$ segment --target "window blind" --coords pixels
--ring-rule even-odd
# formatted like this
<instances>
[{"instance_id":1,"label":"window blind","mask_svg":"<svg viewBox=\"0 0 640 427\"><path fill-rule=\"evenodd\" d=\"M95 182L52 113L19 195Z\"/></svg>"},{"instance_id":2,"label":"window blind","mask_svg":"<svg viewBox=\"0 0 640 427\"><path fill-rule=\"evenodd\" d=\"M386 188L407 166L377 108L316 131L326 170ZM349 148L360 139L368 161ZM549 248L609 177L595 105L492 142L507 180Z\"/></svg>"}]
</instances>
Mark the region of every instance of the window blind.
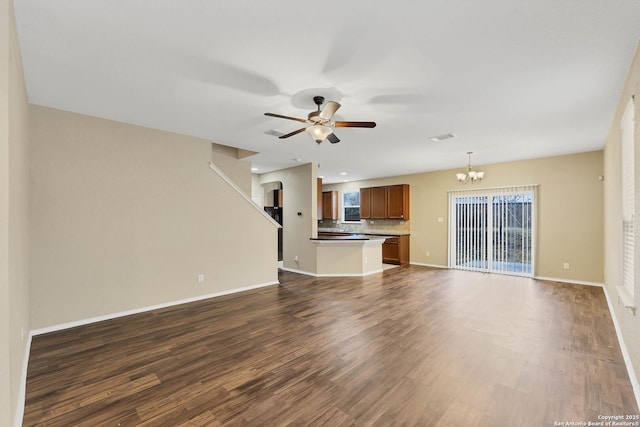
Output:
<instances>
[{"instance_id":1,"label":"window blind","mask_svg":"<svg viewBox=\"0 0 640 427\"><path fill-rule=\"evenodd\" d=\"M632 298L634 294L635 256L635 232L634 228L635 214L635 160L634 137L634 122L635 110L632 98L625 110L621 122L621 149L622 165L621 169L622 179L622 222L623 244L623 286Z\"/></svg>"},{"instance_id":2,"label":"window blind","mask_svg":"<svg viewBox=\"0 0 640 427\"><path fill-rule=\"evenodd\" d=\"M452 268L531 276L533 275L534 257L534 211L537 185L529 185L488 189L449 191L450 215L449 221L450 231L449 246L450 250L449 265Z\"/></svg>"}]
</instances>

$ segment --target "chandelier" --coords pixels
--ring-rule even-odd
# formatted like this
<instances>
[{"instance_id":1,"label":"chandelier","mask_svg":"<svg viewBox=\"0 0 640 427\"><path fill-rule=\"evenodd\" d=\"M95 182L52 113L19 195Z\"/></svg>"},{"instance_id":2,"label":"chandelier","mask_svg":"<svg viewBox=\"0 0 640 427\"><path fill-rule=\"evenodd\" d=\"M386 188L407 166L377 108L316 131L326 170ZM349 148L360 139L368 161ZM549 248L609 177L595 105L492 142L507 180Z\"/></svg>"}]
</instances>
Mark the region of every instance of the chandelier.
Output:
<instances>
[{"instance_id":1,"label":"chandelier","mask_svg":"<svg viewBox=\"0 0 640 427\"><path fill-rule=\"evenodd\" d=\"M471 156L474 152L466 152L469 158L468 162L467 171L464 173L457 173L456 176L458 181L463 184L467 184L469 182L473 183L482 180L484 176L484 172L480 171L476 171L472 170L471 163Z\"/></svg>"}]
</instances>

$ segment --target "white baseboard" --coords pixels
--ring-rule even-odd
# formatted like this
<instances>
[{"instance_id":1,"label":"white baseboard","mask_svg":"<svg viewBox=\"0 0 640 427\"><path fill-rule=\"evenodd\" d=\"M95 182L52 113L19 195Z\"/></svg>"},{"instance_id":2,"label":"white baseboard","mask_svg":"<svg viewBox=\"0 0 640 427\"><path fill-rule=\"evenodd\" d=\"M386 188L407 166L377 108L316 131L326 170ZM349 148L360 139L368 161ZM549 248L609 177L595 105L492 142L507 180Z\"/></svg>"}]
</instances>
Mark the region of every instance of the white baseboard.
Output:
<instances>
[{"instance_id":1,"label":"white baseboard","mask_svg":"<svg viewBox=\"0 0 640 427\"><path fill-rule=\"evenodd\" d=\"M636 400L637 405L640 409L640 383L633 366L630 355L622 334L621 330L614 308L611 298L608 291L607 287L603 285L602 287L605 295L609 310L611 315L618 340L630 380Z\"/></svg>"},{"instance_id":2,"label":"white baseboard","mask_svg":"<svg viewBox=\"0 0 640 427\"><path fill-rule=\"evenodd\" d=\"M364 277L375 274L381 273L385 270L381 269L378 269L380 270L377 270L365 273L361 273L341 274L317 274L314 276L319 277Z\"/></svg>"},{"instance_id":3,"label":"white baseboard","mask_svg":"<svg viewBox=\"0 0 640 427\"><path fill-rule=\"evenodd\" d=\"M573 284L585 285L589 286L604 287L604 284L602 283L586 281L567 279L554 278L550 277L535 276L534 279L538 280L564 283Z\"/></svg>"},{"instance_id":4,"label":"white baseboard","mask_svg":"<svg viewBox=\"0 0 640 427\"><path fill-rule=\"evenodd\" d=\"M283 272L284 271L291 272L304 275L315 277L317 277L318 276L314 273L306 271L295 269L284 267L282 267Z\"/></svg>"},{"instance_id":5,"label":"white baseboard","mask_svg":"<svg viewBox=\"0 0 640 427\"><path fill-rule=\"evenodd\" d=\"M428 267L444 269L449 269L449 267L447 266L432 264L423 263L415 262L410 262L411 265L414 265Z\"/></svg>"},{"instance_id":6,"label":"white baseboard","mask_svg":"<svg viewBox=\"0 0 640 427\"><path fill-rule=\"evenodd\" d=\"M288 268L282 268L282 270L299 274L315 277L364 277L375 274L383 272L383 269L377 270L371 272L365 273L338 274L324 274L320 273L320 274L311 272L294 269Z\"/></svg>"},{"instance_id":7,"label":"white baseboard","mask_svg":"<svg viewBox=\"0 0 640 427\"><path fill-rule=\"evenodd\" d=\"M30 331L27 337L27 341L23 361L22 369L20 381L20 385L16 401L16 405L14 423L14 427L21 427L23 424L24 410L26 399L26 384L29 358L30 354L30 349L33 335Z\"/></svg>"},{"instance_id":8,"label":"white baseboard","mask_svg":"<svg viewBox=\"0 0 640 427\"><path fill-rule=\"evenodd\" d=\"M55 325L43 328L36 329L31 332L34 336L63 330L75 327L126 316L150 311L192 302L204 300L217 297L260 288L279 284L279 281L277 281L263 283L219 292L210 294L203 295L165 303L109 314L62 324Z\"/></svg>"}]
</instances>

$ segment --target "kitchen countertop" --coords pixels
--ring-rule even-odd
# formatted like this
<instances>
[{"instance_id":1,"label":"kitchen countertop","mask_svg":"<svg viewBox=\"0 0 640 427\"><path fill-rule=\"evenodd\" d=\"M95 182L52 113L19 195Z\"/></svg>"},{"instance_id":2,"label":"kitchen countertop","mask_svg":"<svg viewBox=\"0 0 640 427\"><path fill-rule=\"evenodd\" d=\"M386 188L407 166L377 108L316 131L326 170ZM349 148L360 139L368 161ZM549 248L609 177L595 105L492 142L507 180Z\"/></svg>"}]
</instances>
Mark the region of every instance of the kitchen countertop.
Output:
<instances>
[{"instance_id":1,"label":"kitchen countertop","mask_svg":"<svg viewBox=\"0 0 640 427\"><path fill-rule=\"evenodd\" d=\"M316 238L312 238L309 240L365 240L370 240L372 236L370 236L362 234L349 234L351 235L341 236L320 236L320 235Z\"/></svg>"},{"instance_id":2,"label":"kitchen countertop","mask_svg":"<svg viewBox=\"0 0 640 427\"><path fill-rule=\"evenodd\" d=\"M399 236L408 236L411 234L406 232L401 232L395 233L387 231L381 232L369 231L361 233L351 233L347 231L336 230L328 229L318 230L318 233L349 233L349 236L319 236L322 237L339 237L362 236L384 236L388 237Z\"/></svg>"}]
</instances>

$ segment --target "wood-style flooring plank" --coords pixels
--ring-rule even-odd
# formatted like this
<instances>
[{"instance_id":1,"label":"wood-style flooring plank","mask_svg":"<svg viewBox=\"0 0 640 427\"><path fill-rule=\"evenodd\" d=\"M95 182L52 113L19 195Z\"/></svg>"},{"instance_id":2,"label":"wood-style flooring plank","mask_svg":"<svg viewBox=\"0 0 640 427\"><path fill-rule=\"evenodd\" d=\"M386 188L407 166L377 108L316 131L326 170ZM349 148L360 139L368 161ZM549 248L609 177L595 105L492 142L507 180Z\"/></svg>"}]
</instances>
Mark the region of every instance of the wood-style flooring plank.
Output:
<instances>
[{"instance_id":1,"label":"wood-style flooring plank","mask_svg":"<svg viewBox=\"0 0 640 427\"><path fill-rule=\"evenodd\" d=\"M596 421L600 414L639 414L603 291L596 287L538 281L530 279L404 265L366 278L315 278L282 271L279 285L153 311L33 337L28 370L24 426L439 426L490 426L529 427L552 426L557 421Z\"/></svg>"}]
</instances>

